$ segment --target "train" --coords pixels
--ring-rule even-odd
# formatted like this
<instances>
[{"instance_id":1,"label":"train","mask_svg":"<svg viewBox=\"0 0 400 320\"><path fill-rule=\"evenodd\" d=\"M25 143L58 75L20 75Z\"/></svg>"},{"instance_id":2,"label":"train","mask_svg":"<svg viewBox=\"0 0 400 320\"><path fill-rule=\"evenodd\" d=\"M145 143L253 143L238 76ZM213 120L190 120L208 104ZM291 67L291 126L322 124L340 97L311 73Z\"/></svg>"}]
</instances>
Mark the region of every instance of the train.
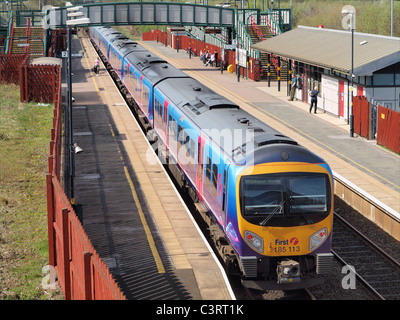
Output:
<instances>
[{"instance_id":1,"label":"train","mask_svg":"<svg viewBox=\"0 0 400 320\"><path fill-rule=\"evenodd\" d=\"M92 43L127 95L134 103L140 121L157 150L159 156L175 178L178 185L194 202L198 214L208 225L209 233L229 273L239 276L244 286L260 290L277 289L296 289L310 287L322 282L331 269L332 255L331 251L334 197L333 175L329 165L320 157L256 118L235 104L111 27L101 26L87 29Z\"/></svg>"}]
</instances>

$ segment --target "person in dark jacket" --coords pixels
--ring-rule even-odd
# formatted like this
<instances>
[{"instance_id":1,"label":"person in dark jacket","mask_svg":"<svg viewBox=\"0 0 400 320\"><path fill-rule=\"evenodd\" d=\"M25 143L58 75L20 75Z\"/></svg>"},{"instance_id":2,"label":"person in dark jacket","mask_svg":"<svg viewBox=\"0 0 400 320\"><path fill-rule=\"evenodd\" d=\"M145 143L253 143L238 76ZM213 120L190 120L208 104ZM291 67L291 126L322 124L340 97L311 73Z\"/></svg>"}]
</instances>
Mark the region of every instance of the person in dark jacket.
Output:
<instances>
[{"instance_id":1,"label":"person in dark jacket","mask_svg":"<svg viewBox=\"0 0 400 320\"><path fill-rule=\"evenodd\" d=\"M314 105L314 113L316 113L317 107L317 98L319 91L317 85L316 87L315 85L314 90L310 91L309 94L311 98L311 100L309 112L311 113L313 107Z\"/></svg>"}]
</instances>

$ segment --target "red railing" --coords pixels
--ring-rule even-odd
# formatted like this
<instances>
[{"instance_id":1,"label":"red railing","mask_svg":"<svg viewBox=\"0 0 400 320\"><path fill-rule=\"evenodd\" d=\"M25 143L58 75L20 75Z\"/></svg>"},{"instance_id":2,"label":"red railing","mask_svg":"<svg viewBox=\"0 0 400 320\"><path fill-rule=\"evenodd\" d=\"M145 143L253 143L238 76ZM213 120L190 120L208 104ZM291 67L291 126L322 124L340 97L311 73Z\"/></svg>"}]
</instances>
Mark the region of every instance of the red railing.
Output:
<instances>
[{"instance_id":1,"label":"red railing","mask_svg":"<svg viewBox=\"0 0 400 320\"><path fill-rule=\"evenodd\" d=\"M262 31L258 26L256 23L256 22L253 16L250 16L250 18L251 24L253 29L257 35L259 39L259 41L263 41L265 39L264 36L263 32Z\"/></svg>"},{"instance_id":2,"label":"red railing","mask_svg":"<svg viewBox=\"0 0 400 320\"><path fill-rule=\"evenodd\" d=\"M142 35L142 39L145 41L155 41L158 39L159 42L164 44L167 39L167 45L171 46L172 48L176 49L179 42L179 48L185 51L191 49L192 55L196 56L200 56L200 51L206 52L207 50L213 53L216 49L218 53L218 64L223 60L225 61L225 66L232 65L234 68L234 72L236 71L235 56L235 51L231 50L225 50L225 57L221 58L221 47L207 43L203 41L199 40L183 35L179 36L179 41L177 35L173 37L170 33L161 32L160 30L153 30L147 32ZM248 78L257 81L259 80L260 70L259 61L256 59L249 58L249 65L252 66L248 68Z\"/></svg>"}]
</instances>

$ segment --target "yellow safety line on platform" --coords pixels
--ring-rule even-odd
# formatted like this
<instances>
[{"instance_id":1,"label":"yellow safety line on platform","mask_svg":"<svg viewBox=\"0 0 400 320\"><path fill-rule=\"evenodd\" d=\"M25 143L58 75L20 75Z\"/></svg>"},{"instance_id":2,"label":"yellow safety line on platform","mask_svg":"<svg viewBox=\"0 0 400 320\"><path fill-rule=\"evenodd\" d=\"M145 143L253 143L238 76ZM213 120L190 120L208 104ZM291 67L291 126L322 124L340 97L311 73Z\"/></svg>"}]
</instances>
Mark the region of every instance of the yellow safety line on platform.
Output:
<instances>
[{"instance_id":1,"label":"yellow safety line on platform","mask_svg":"<svg viewBox=\"0 0 400 320\"><path fill-rule=\"evenodd\" d=\"M141 45L151 51L152 50L156 51L160 55L164 57L167 61L172 59L177 64L185 68L185 70L195 73L195 74L213 84L244 102L273 118L305 136L309 139L314 141L318 143L324 147L339 155L345 159L353 163L363 169L369 172L375 176L383 180L396 188L400 190L400 187L376 173L367 168L353 160L349 158L325 144L313 137L295 127L283 120L265 110L251 102L245 99L226 88L222 86L218 83L213 81L209 78L190 68L181 63L175 58L168 58L159 51L153 47L147 46L142 41Z\"/></svg>"},{"instance_id":2,"label":"yellow safety line on platform","mask_svg":"<svg viewBox=\"0 0 400 320\"><path fill-rule=\"evenodd\" d=\"M121 152L119 147L117 143L117 149L121 159L123 163L124 172L129 185L131 190L131 193L138 211L140 219L142 224L152 253L159 273L165 273L165 269L163 265L162 260L159 254L153 237L150 229L148 225L143 211L137 194L132 180L130 176L129 172L121 153ZM92 77L93 82L98 95L101 96L95 78ZM90 71L90 66L87 55L84 49L84 55L87 65ZM109 120L108 123L111 133L115 140L115 135L110 122ZM80 40L82 48L84 48L83 42L81 38Z\"/></svg>"}]
</instances>

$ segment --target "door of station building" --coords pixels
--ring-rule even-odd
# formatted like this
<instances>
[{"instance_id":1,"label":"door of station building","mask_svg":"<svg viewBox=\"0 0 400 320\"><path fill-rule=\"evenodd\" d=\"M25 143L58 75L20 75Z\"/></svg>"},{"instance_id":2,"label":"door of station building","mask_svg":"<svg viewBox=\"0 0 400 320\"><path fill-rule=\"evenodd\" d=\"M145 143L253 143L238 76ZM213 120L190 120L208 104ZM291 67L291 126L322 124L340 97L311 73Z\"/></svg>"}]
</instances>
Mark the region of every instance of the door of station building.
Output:
<instances>
[{"instance_id":1,"label":"door of station building","mask_svg":"<svg viewBox=\"0 0 400 320\"><path fill-rule=\"evenodd\" d=\"M339 116L343 118L344 116L344 81L340 80L339 81Z\"/></svg>"}]
</instances>

